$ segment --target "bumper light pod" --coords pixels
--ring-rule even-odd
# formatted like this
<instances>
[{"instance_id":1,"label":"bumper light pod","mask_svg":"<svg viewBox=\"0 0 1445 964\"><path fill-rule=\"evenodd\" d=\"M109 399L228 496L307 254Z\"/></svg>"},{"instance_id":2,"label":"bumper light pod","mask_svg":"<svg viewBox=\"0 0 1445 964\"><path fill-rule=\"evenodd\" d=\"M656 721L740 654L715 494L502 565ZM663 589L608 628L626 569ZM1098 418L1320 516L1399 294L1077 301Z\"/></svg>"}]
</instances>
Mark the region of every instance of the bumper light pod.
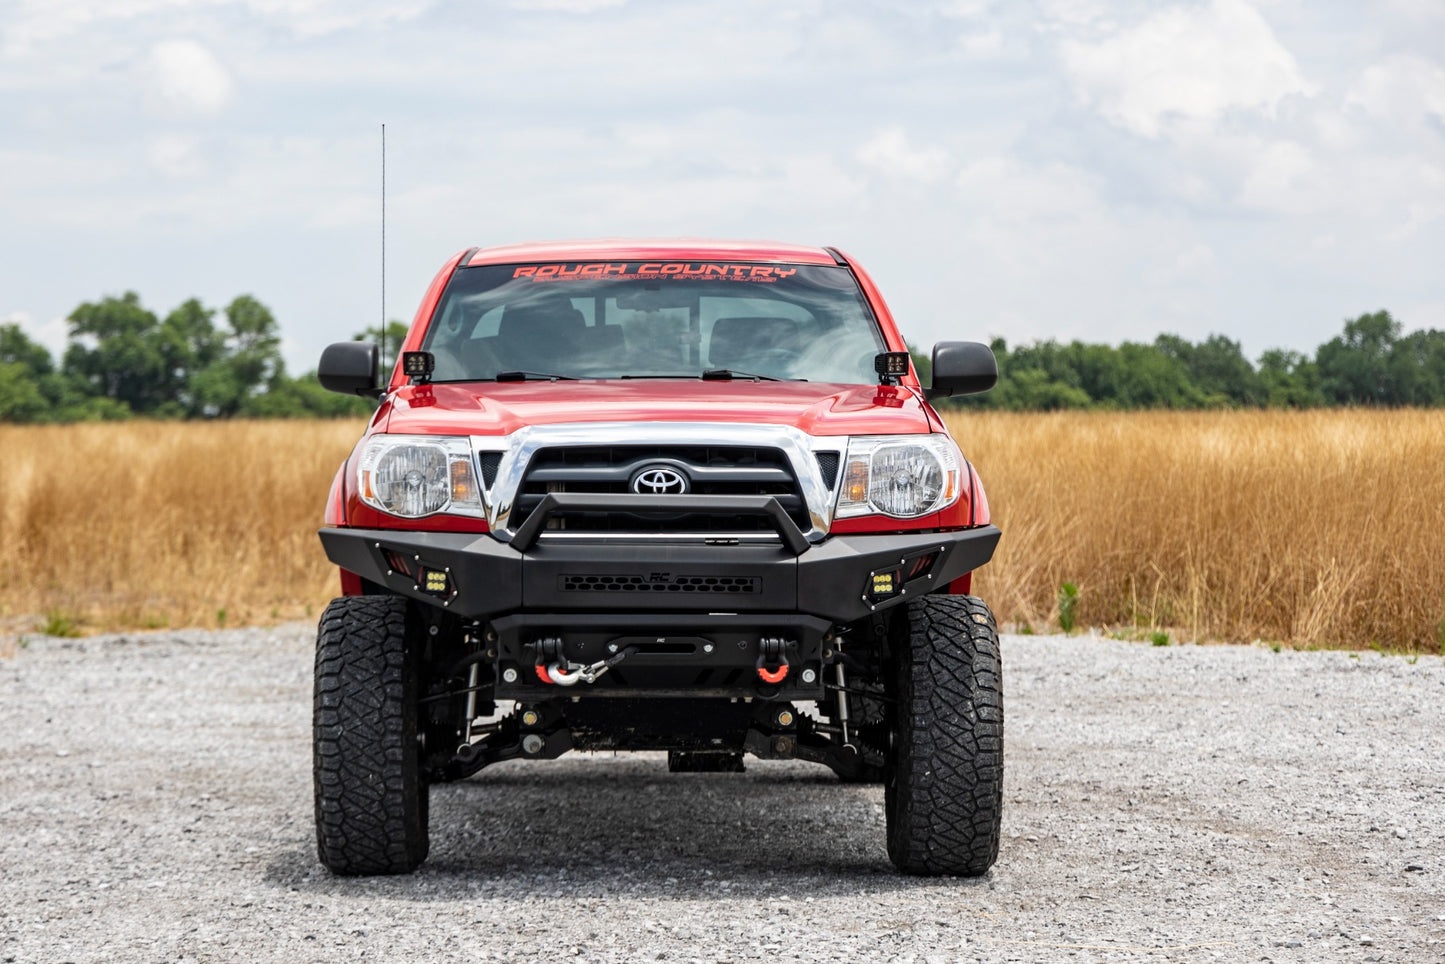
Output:
<instances>
[{"instance_id":1,"label":"bumper light pod","mask_svg":"<svg viewBox=\"0 0 1445 964\"><path fill-rule=\"evenodd\" d=\"M864 593L864 599L871 604L894 597L902 591L903 585L902 573L896 569L871 572Z\"/></svg>"},{"instance_id":2,"label":"bumper light pod","mask_svg":"<svg viewBox=\"0 0 1445 964\"><path fill-rule=\"evenodd\" d=\"M421 592L441 598L449 598L453 593L453 587L447 571L423 566L420 571L417 587Z\"/></svg>"}]
</instances>

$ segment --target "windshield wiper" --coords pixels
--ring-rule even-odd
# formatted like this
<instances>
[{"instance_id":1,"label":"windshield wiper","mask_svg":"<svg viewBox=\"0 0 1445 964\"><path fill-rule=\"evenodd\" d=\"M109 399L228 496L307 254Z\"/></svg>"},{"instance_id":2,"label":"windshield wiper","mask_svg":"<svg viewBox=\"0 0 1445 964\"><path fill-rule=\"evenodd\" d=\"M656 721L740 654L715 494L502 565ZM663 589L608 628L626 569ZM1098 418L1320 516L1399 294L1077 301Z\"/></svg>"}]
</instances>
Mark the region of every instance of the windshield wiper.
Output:
<instances>
[{"instance_id":1,"label":"windshield wiper","mask_svg":"<svg viewBox=\"0 0 1445 964\"><path fill-rule=\"evenodd\" d=\"M775 381L790 381L807 382L804 378L789 379L731 369L710 369L699 373L628 373L611 376L600 376L625 380L691 380L700 378L704 380L720 380L745 379Z\"/></svg>"},{"instance_id":2,"label":"windshield wiper","mask_svg":"<svg viewBox=\"0 0 1445 964\"><path fill-rule=\"evenodd\" d=\"M777 377L726 368L704 370L701 374L701 380L730 380L736 378L742 378L755 380L778 381L785 380ZM790 379L797 381L806 381L806 379Z\"/></svg>"},{"instance_id":3,"label":"windshield wiper","mask_svg":"<svg viewBox=\"0 0 1445 964\"><path fill-rule=\"evenodd\" d=\"M558 374L518 370L513 370L496 373L495 381L504 382L535 380L548 380L552 381L563 380L578 380L577 377Z\"/></svg>"}]
</instances>

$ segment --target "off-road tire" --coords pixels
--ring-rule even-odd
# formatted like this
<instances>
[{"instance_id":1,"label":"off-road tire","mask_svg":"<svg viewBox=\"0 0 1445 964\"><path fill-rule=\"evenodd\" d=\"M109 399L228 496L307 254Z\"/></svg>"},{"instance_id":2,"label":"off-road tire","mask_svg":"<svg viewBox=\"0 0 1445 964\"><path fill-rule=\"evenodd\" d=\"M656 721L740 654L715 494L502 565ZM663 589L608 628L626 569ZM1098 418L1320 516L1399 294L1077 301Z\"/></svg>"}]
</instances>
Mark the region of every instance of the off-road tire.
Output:
<instances>
[{"instance_id":1,"label":"off-road tire","mask_svg":"<svg viewBox=\"0 0 1445 964\"><path fill-rule=\"evenodd\" d=\"M411 639L408 600L397 596L359 596L334 599L319 622L315 669L314 752L315 815L319 861L338 875L372 875L410 873L424 861L428 850L428 791L419 759L417 706L418 688L417 644Z\"/></svg>"},{"instance_id":2,"label":"off-road tire","mask_svg":"<svg viewBox=\"0 0 1445 964\"><path fill-rule=\"evenodd\" d=\"M888 857L901 871L914 874L980 876L995 862L999 848L1003 781L1003 713L1001 660L995 620L982 600L968 596L929 595L906 604L906 630L896 633L892 677L896 698L892 745L885 780Z\"/></svg>"}]
</instances>

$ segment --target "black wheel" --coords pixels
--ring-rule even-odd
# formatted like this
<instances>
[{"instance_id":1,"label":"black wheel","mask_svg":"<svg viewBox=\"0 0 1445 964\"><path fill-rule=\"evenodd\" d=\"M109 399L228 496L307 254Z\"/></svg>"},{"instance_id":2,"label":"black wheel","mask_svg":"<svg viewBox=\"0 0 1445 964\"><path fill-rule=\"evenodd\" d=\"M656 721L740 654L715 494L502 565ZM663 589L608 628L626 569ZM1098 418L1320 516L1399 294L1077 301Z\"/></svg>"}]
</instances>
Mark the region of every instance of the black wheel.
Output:
<instances>
[{"instance_id":1,"label":"black wheel","mask_svg":"<svg viewBox=\"0 0 1445 964\"><path fill-rule=\"evenodd\" d=\"M1003 716L1001 660L995 621L987 606L975 597L932 595L908 603L905 623L895 635L893 677L896 699L892 746L886 770L885 795L888 856L905 873L975 876L984 874L997 858L1001 825L1003 774Z\"/></svg>"},{"instance_id":2,"label":"black wheel","mask_svg":"<svg viewBox=\"0 0 1445 964\"><path fill-rule=\"evenodd\" d=\"M407 599L395 596L359 596L334 599L319 622L315 672L314 745L315 814L319 860L331 871L343 875L407 874L424 862L428 849L428 792L421 765L418 735L418 647L412 638Z\"/></svg>"}]
</instances>

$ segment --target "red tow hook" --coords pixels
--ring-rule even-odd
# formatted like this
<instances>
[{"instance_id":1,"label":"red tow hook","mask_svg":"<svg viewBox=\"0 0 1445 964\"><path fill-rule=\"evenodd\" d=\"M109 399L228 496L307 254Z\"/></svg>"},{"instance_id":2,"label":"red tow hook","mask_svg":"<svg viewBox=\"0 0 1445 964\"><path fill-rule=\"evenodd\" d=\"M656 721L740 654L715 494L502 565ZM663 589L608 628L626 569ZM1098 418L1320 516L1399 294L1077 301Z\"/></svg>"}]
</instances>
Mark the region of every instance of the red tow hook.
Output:
<instances>
[{"instance_id":1,"label":"red tow hook","mask_svg":"<svg viewBox=\"0 0 1445 964\"><path fill-rule=\"evenodd\" d=\"M784 680L788 673L789 669L789 665L785 662L775 670L769 670L762 666L757 667L758 676L765 682L771 684L777 684Z\"/></svg>"},{"instance_id":2,"label":"red tow hook","mask_svg":"<svg viewBox=\"0 0 1445 964\"><path fill-rule=\"evenodd\" d=\"M536 675L543 684L555 685L555 681L549 676L545 665L540 663L535 666Z\"/></svg>"},{"instance_id":3,"label":"red tow hook","mask_svg":"<svg viewBox=\"0 0 1445 964\"><path fill-rule=\"evenodd\" d=\"M759 678L767 684L778 684L785 679L789 671L789 662L786 649L782 644L781 640L776 641L765 639L760 642L760 653L755 665ZM781 664L775 669L769 669L766 665L769 655L774 656L779 659Z\"/></svg>"}]
</instances>

